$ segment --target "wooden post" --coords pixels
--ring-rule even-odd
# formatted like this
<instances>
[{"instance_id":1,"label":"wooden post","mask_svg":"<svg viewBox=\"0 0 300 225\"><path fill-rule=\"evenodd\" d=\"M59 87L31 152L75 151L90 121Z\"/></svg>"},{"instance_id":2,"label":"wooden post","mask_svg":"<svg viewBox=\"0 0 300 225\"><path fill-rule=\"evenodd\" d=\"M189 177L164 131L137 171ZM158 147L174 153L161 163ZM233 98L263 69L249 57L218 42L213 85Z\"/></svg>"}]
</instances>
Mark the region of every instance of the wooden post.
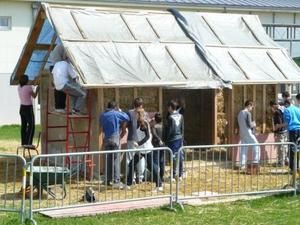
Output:
<instances>
[{"instance_id":1,"label":"wooden post","mask_svg":"<svg viewBox=\"0 0 300 225\"><path fill-rule=\"evenodd\" d=\"M159 94L158 92L159 96L159 112L160 112L163 118L163 90L161 86L158 90Z\"/></svg>"},{"instance_id":2,"label":"wooden post","mask_svg":"<svg viewBox=\"0 0 300 225\"><path fill-rule=\"evenodd\" d=\"M256 85L253 85L253 97L252 98L254 99L252 99L254 103L256 100ZM254 107L253 112L253 120L256 121L256 107Z\"/></svg>"},{"instance_id":3,"label":"wooden post","mask_svg":"<svg viewBox=\"0 0 300 225\"><path fill-rule=\"evenodd\" d=\"M217 97L217 90L215 89L213 90L213 94L212 98L214 103L213 106L213 116L214 114L213 118L214 118L212 122L212 128L213 126L212 133L212 144L217 144L217 128L218 130L217 124L218 114Z\"/></svg>"},{"instance_id":4,"label":"wooden post","mask_svg":"<svg viewBox=\"0 0 300 225\"><path fill-rule=\"evenodd\" d=\"M137 88L134 88L134 99L138 97Z\"/></svg>"},{"instance_id":5,"label":"wooden post","mask_svg":"<svg viewBox=\"0 0 300 225\"><path fill-rule=\"evenodd\" d=\"M278 94L280 89L279 84L275 84L275 93L276 97L275 95L276 102L278 102Z\"/></svg>"},{"instance_id":6,"label":"wooden post","mask_svg":"<svg viewBox=\"0 0 300 225\"><path fill-rule=\"evenodd\" d=\"M120 100L119 95L119 88L115 88L115 100L117 103L118 105L119 103L119 98Z\"/></svg>"},{"instance_id":7,"label":"wooden post","mask_svg":"<svg viewBox=\"0 0 300 225\"><path fill-rule=\"evenodd\" d=\"M229 129L230 129L229 132L230 137L229 140L230 142L228 143L233 143L233 138L235 134L234 131L235 127L234 126L235 123L234 122L235 115L234 114L235 110L234 112L234 87L232 87L232 90L228 93L230 93L229 97L230 101L230 115L229 119L230 118L228 122L230 126Z\"/></svg>"},{"instance_id":8,"label":"wooden post","mask_svg":"<svg viewBox=\"0 0 300 225\"><path fill-rule=\"evenodd\" d=\"M245 84L243 87L243 102L244 104L247 100L247 87Z\"/></svg>"},{"instance_id":9,"label":"wooden post","mask_svg":"<svg viewBox=\"0 0 300 225\"><path fill-rule=\"evenodd\" d=\"M263 106L262 104L263 111L262 109L263 113L262 118L263 121L262 126L263 124L262 129L262 133L265 133L266 127L266 85L263 85Z\"/></svg>"},{"instance_id":10,"label":"wooden post","mask_svg":"<svg viewBox=\"0 0 300 225\"><path fill-rule=\"evenodd\" d=\"M98 93L97 94L98 98L98 102L97 107L98 105L99 113L100 113L104 111L104 95L103 88L99 88L101 89L98 89ZM99 148L101 151L102 147L103 141L102 137L103 135L101 131L99 130L98 130L99 132L98 131L99 135ZM99 127L97 128L99 129Z\"/></svg>"},{"instance_id":11,"label":"wooden post","mask_svg":"<svg viewBox=\"0 0 300 225\"><path fill-rule=\"evenodd\" d=\"M50 78L49 73L45 72L47 71L43 71L41 72L40 85L39 97L40 99L40 108L41 128L42 133L41 140L41 153L44 154L46 153L46 136L47 134L46 129L47 109L48 111L47 107L48 89L50 85Z\"/></svg>"},{"instance_id":12,"label":"wooden post","mask_svg":"<svg viewBox=\"0 0 300 225\"><path fill-rule=\"evenodd\" d=\"M101 88L97 90L97 99L98 99L97 103L97 107L99 111L98 115L102 112L104 111L104 93L103 88ZM96 157L96 165L95 174L99 174L100 175L103 170L104 172L105 166L105 162L103 157L102 156L100 157ZM99 150L101 151L103 148L103 134L100 129L99 131L99 126L97 126L99 136L98 141ZM99 170L101 171L96 171Z\"/></svg>"}]
</instances>

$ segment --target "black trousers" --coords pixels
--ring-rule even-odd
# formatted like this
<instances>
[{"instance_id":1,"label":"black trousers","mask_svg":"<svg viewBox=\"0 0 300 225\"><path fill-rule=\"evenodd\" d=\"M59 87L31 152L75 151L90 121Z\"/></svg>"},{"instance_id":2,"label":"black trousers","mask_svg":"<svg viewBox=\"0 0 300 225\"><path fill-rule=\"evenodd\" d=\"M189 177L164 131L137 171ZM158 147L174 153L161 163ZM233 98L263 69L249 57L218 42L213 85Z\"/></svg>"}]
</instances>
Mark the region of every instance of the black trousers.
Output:
<instances>
[{"instance_id":1,"label":"black trousers","mask_svg":"<svg viewBox=\"0 0 300 225\"><path fill-rule=\"evenodd\" d=\"M300 143L300 139L299 141L300 135L300 130L295 130L297 131L289 131L289 141L294 143L298 146ZM289 166L292 171L293 171L294 167L294 162L295 154L297 154L296 151L292 145L289 149ZM297 161L297 167L299 171L299 158Z\"/></svg>"},{"instance_id":2,"label":"black trousers","mask_svg":"<svg viewBox=\"0 0 300 225\"><path fill-rule=\"evenodd\" d=\"M34 116L33 107L32 105L21 105L20 107L20 111L19 111L21 119L21 144L24 145L32 145L33 138L35 130L35 120Z\"/></svg>"},{"instance_id":3,"label":"black trousers","mask_svg":"<svg viewBox=\"0 0 300 225\"><path fill-rule=\"evenodd\" d=\"M54 92L55 102L55 109L65 109L66 105L66 94L62 91L56 90L55 88Z\"/></svg>"}]
</instances>

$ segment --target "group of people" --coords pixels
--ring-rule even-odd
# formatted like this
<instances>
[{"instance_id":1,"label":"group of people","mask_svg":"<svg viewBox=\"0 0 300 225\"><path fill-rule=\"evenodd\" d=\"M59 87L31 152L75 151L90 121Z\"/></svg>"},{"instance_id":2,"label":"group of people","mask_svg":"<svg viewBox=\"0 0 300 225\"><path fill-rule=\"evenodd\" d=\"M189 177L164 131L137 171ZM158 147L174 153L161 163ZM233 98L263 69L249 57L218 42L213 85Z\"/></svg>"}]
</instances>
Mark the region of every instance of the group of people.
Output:
<instances>
[{"instance_id":1,"label":"group of people","mask_svg":"<svg viewBox=\"0 0 300 225\"><path fill-rule=\"evenodd\" d=\"M109 101L107 108L100 116L99 120L100 128L103 134L104 150L116 150L120 149L120 141L126 134L128 129L127 140L127 148L133 150L128 152L126 157L127 161L127 166L124 184L120 181L120 174L121 156L119 152L107 154L106 160L105 173L106 184L119 188L125 188L129 189L132 184L142 182L143 177L140 173L144 170L139 170L138 165L145 159L146 168L151 174L152 180L156 185L155 191L163 191L162 183L164 179L165 163L164 154L163 150L152 151L153 147L160 147L167 146L172 150L174 157L173 178L176 174L175 162L178 156L180 162L178 178L182 180L183 170L183 154L178 155L179 150L182 145L183 141L184 122L183 115L184 110L175 100L171 100L167 105L168 113L165 126L161 125L163 119L160 113L155 113L154 117L150 119L147 112L145 112L143 99L140 97L134 99L133 106L135 107L127 112L122 112L115 101ZM133 149L145 149L137 152Z\"/></svg>"},{"instance_id":2,"label":"group of people","mask_svg":"<svg viewBox=\"0 0 300 225\"><path fill-rule=\"evenodd\" d=\"M300 145L300 107L295 105L291 99L289 92L282 92L282 102L270 101L270 107L273 114L272 122L273 126L273 131L275 135L275 141L283 143L290 142L295 143L297 146ZM251 112L254 107L253 101L249 100L245 102L244 109L239 112L238 118L239 132L242 145L243 144L254 144L258 143L255 135L255 131L256 123L252 120L251 116ZM277 156L278 160L277 165L282 166L288 165L292 172L294 169L294 160L297 149L295 149L291 146L285 145L278 145L277 152ZM253 146L252 163L250 164L259 166L260 156L260 148L257 144ZM248 146L244 146L241 148L240 159L240 168L244 170L247 162L247 156ZM300 105L300 93L296 97L297 104ZM297 168L299 168L299 159L297 163Z\"/></svg>"}]
</instances>

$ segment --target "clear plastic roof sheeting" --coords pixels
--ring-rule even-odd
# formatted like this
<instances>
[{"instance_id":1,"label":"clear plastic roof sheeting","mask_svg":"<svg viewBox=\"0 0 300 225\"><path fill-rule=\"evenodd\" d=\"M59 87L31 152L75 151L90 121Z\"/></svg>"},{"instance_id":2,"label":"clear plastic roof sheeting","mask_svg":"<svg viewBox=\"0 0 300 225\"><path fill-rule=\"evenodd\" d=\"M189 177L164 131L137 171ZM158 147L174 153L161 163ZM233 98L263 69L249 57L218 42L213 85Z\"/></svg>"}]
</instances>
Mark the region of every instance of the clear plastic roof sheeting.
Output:
<instances>
[{"instance_id":1,"label":"clear plastic roof sheeting","mask_svg":"<svg viewBox=\"0 0 300 225\"><path fill-rule=\"evenodd\" d=\"M206 58L209 64L216 72L219 77L223 80L238 84L251 83L283 83L299 81L300 77L300 70L288 55L285 49L276 44L265 32L257 16L249 15L224 14L208 13L186 12L179 12L175 10L170 10L184 31L196 44L199 53Z\"/></svg>"},{"instance_id":2,"label":"clear plastic roof sheeting","mask_svg":"<svg viewBox=\"0 0 300 225\"><path fill-rule=\"evenodd\" d=\"M170 88L210 88L229 87L233 84L290 83L300 81L300 70L288 55L287 51L275 43L264 31L257 16L249 15L223 14L191 12L180 12L174 9L167 11L145 11L133 9L121 9L82 7L55 5L43 3L43 8L39 12L34 27L29 35L29 38L11 80L16 81L18 76L27 73L32 80L44 69L47 69L66 54L70 59L72 64L79 74L82 84L87 87L111 87L158 86Z\"/></svg>"},{"instance_id":3,"label":"clear plastic roof sheeting","mask_svg":"<svg viewBox=\"0 0 300 225\"><path fill-rule=\"evenodd\" d=\"M83 85L92 87L109 86L154 86L200 88L214 88L226 86L223 82L199 56L196 50L195 45L186 35L177 22L173 15L168 12L158 12L148 13L128 11L114 11L55 7L44 3L44 7L62 43L74 66L80 75Z\"/></svg>"}]
</instances>

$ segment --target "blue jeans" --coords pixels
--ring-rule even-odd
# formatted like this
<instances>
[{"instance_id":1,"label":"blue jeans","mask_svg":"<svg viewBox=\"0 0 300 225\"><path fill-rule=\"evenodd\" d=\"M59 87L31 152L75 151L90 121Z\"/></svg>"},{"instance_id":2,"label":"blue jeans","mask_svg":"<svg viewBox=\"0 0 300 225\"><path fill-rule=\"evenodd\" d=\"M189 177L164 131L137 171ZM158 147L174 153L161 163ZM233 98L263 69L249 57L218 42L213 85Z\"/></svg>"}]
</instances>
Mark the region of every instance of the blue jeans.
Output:
<instances>
[{"instance_id":1,"label":"blue jeans","mask_svg":"<svg viewBox=\"0 0 300 225\"><path fill-rule=\"evenodd\" d=\"M184 155L181 151L179 155L179 150L182 146L182 139L178 139L178 140L171 141L167 143L167 146L172 150L173 156L173 177L175 177L176 173L176 169L177 159L179 156L179 177L182 177L183 173L183 165Z\"/></svg>"},{"instance_id":2,"label":"blue jeans","mask_svg":"<svg viewBox=\"0 0 300 225\"><path fill-rule=\"evenodd\" d=\"M76 110L81 111L85 102L86 95L86 90L83 89L78 83L71 81L69 81L69 82L65 84L62 90L63 91L71 96L72 100L72 108Z\"/></svg>"}]
</instances>

